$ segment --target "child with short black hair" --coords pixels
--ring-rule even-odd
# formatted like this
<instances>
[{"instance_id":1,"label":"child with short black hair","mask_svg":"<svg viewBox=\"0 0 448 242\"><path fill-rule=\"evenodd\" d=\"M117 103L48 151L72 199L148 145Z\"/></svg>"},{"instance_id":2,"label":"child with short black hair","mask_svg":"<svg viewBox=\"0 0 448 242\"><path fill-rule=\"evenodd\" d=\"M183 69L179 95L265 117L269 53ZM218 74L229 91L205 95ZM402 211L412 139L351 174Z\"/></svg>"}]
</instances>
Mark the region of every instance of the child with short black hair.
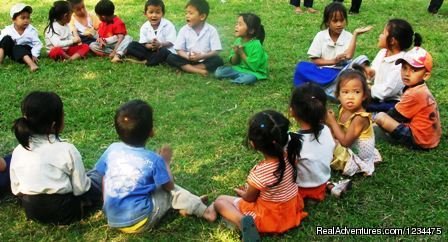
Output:
<instances>
[{"instance_id":1,"label":"child with short black hair","mask_svg":"<svg viewBox=\"0 0 448 242\"><path fill-rule=\"evenodd\" d=\"M128 45L132 42L132 38L127 34L127 30L125 24L118 16L114 15L115 7L112 1L108 0L100 0L95 7L95 12L98 16L101 22L98 29L98 37L96 42L92 42L89 46L92 51L97 55L102 56L109 55L112 63L121 62L125 51Z\"/></svg>"},{"instance_id":2,"label":"child with short black hair","mask_svg":"<svg viewBox=\"0 0 448 242\"><path fill-rule=\"evenodd\" d=\"M197 73L206 76L209 72L213 73L218 67L224 65L223 61L218 55L222 48L220 39L216 28L206 22L206 20L209 14L209 3L205 0L190 0L186 6L186 20L187 24L180 29L174 47L178 54L170 54L167 59L167 63L186 72Z\"/></svg>"},{"instance_id":3,"label":"child with short black hair","mask_svg":"<svg viewBox=\"0 0 448 242\"><path fill-rule=\"evenodd\" d=\"M232 83L245 84L252 84L258 80L267 78L268 70L268 56L266 52L263 48L263 43L265 36L264 28L259 17L252 13L243 13L239 15L235 29L235 35L237 38L234 42L229 59L231 66L222 66L217 68L214 75L218 78L230 78Z\"/></svg>"},{"instance_id":4,"label":"child with short black hair","mask_svg":"<svg viewBox=\"0 0 448 242\"><path fill-rule=\"evenodd\" d=\"M81 39L81 42L88 45L91 43L96 41L97 37L97 31L99 27L100 22L97 16L87 11L83 0L66 0L71 3L73 11L73 15L72 15L70 23L70 27L74 35L78 35Z\"/></svg>"},{"instance_id":5,"label":"child with short black hair","mask_svg":"<svg viewBox=\"0 0 448 242\"><path fill-rule=\"evenodd\" d=\"M182 188L174 184L173 177L171 173L170 164L172 156L172 149L168 146L161 147L160 155L144 148L149 138L154 135L153 122L153 110L151 106L142 100L133 100L123 104L115 113L115 128L121 142L111 144L99 159L95 167L96 171L103 176L104 186L103 192L104 196L104 210L110 227L116 228L125 233L138 233L153 227L166 213L170 208L179 209L182 215L195 215L211 221L216 219L216 212L212 209L208 209L201 199Z\"/></svg>"},{"instance_id":6,"label":"child with short black hair","mask_svg":"<svg viewBox=\"0 0 448 242\"><path fill-rule=\"evenodd\" d=\"M81 155L73 144L61 140L59 136L64 127L64 115L62 99L56 93L34 91L27 95L21 105L22 116L14 121L13 130L19 144L13 151L10 168L11 189L13 194L19 197L27 218L44 223L59 224L68 224L81 219L88 214L87 211L99 207L101 203L101 180L96 172L91 171L86 174Z\"/></svg>"},{"instance_id":7,"label":"child with short black hair","mask_svg":"<svg viewBox=\"0 0 448 242\"><path fill-rule=\"evenodd\" d=\"M0 64L3 62L5 55L10 57L13 60L18 62L27 64L31 72L34 72L39 68L37 64L40 53L42 47L42 43L39 38L38 32L30 23L30 17L33 11L31 6L21 3L19 3L12 6L10 10L10 14L13 24L5 27L0 34Z\"/></svg>"},{"instance_id":8,"label":"child with short black hair","mask_svg":"<svg viewBox=\"0 0 448 242\"><path fill-rule=\"evenodd\" d=\"M71 19L72 11L71 4L66 1L55 1L49 11L49 22L45 30L45 39L48 55L51 59L58 60L74 60L86 57L89 52L89 45L81 43L81 39L78 35L74 36L69 26L69 23Z\"/></svg>"},{"instance_id":9,"label":"child with short black hair","mask_svg":"<svg viewBox=\"0 0 448 242\"><path fill-rule=\"evenodd\" d=\"M430 78L432 69L433 61L431 55L424 49L420 47L414 47L394 63L397 65L401 64L401 76L405 87L400 101L390 110L386 113L378 113L375 117L375 122L389 134L392 139L412 149L429 149L436 148L439 144L442 132L441 128L440 117L436 101L425 82Z\"/></svg>"},{"instance_id":10,"label":"child with short black hair","mask_svg":"<svg viewBox=\"0 0 448 242\"><path fill-rule=\"evenodd\" d=\"M176 40L176 30L172 22L164 18L165 12L165 6L163 0L148 0L145 4L145 9L144 13L148 20L144 23L140 29L140 38L138 42L134 41L129 44L126 51L126 57L134 57L137 59L128 59L132 62L135 62L145 64L148 66L155 66L165 61L169 53L175 53L173 45Z\"/></svg>"}]
</instances>

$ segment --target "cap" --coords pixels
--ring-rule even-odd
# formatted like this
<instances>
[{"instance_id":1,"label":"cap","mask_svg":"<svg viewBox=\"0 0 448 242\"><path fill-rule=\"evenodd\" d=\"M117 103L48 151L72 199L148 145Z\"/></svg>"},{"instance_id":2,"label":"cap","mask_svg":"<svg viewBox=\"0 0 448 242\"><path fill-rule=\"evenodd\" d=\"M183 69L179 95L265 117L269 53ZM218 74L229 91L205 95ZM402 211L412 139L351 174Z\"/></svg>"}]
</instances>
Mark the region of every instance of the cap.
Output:
<instances>
[{"instance_id":1,"label":"cap","mask_svg":"<svg viewBox=\"0 0 448 242\"><path fill-rule=\"evenodd\" d=\"M433 64L433 60L431 55L424 49L420 47L414 47L414 48L404 54L404 56L396 61L395 63L396 65L400 64L404 61L408 63L410 65L416 68L423 68L423 67L429 72L431 72Z\"/></svg>"},{"instance_id":2,"label":"cap","mask_svg":"<svg viewBox=\"0 0 448 242\"><path fill-rule=\"evenodd\" d=\"M31 13L32 11L32 7L23 3L18 3L14 5L13 5L10 10L10 17L13 18L15 14L22 12L25 8L26 9Z\"/></svg>"}]
</instances>

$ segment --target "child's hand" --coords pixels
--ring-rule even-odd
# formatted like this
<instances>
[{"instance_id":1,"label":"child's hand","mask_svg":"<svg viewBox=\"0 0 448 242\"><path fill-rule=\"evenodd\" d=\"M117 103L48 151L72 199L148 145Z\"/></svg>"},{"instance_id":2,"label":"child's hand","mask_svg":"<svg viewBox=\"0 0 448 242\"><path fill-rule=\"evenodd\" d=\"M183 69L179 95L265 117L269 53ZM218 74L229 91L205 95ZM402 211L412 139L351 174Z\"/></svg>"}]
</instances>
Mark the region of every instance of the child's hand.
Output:
<instances>
[{"instance_id":1,"label":"child's hand","mask_svg":"<svg viewBox=\"0 0 448 242\"><path fill-rule=\"evenodd\" d=\"M370 25L370 26L361 27L356 29L355 29L353 33L357 35L365 33L369 31L374 27Z\"/></svg>"},{"instance_id":2,"label":"child's hand","mask_svg":"<svg viewBox=\"0 0 448 242\"><path fill-rule=\"evenodd\" d=\"M153 44L151 43L147 43L144 45L146 49L152 50L153 48Z\"/></svg>"},{"instance_id":3,"label":"child's hand","mask_svg":"<svg viewBox=\"0 0 448 242\"><path fill-rule=\"evenodd\" d=\"M162 146L158 152L160 156L164 159L165 163L169 165L171 162L173 154L172 148L168 145L164 144L166 145L162 145Z\"/></svg>"},{"instance_id":4,"label":"child's hand","mask_svg":"<svg viewBox=\"0 0 448 242\"><path fill-rule=\"evenodd\" d=\"M109 55L110 59L111 58L115 57L116 53L115 49L114 51L112 51Z\"/></svg>"},{"instance_id":5,"label":"child's hand","mask_svg":"<svg viewBox=\"0 0 448 242\"><path fill-rule=\"evenodd\" d=\"M155 37L152 42L152 50L154 51L158 50L161 46L161 42L159 42Z\"/></svg>"},{"instance_id":6,"label":"child's hand","mask_svg":"<svg viewBox=\"0 0 448 242\"><path fill-rule=\"evenodd\" d=\"M198 52L190 52L189 55L189 60L194 62L198 62L199 60L203 59L202 56L202 54Z\"/></svg>"},{"instance_id":7,"label":"child's hand","mask_svg":"<svg viewBox=\"0 0 448 242\"><path fill-rule=\"evenodd\" d=\"M239 197L243 197L245 194L246 192L247 191L239 188L235 188L234 190Z\"/></svg>"},{"instance_id":8,"label":"child's hand","mask_svg":"<svg viewBox=\"0 0 448 242\"><path fill-rule=\"evenodd\" d=\"M104 48L104 47L106 44L105 40L102 38L97 38L96 42L98 42L100 46L99 45L100 48Z\"/></svg>"},{"instance_id":9,"label":"child's hand","mask_svg":"<svg viewBox=\"0 0 448 242\"><path fill-rule=\"evenodd\" d=\"M79 36L75 36L73 39L73 43L76 44L81 42L81 38Z\"/></svg>"},{"instance_id":10,"label":"child's hand","mask_svg":"<svg viewBox=\"0 0 448 242\"><path fill-rule=\"evenodd\" d=\"M325 119L325 123L329 124L337 122L336 121L336 120L334 112L331 110L327 110L326 118Z\"/></svg>"},{"instance_id":11,"label":"child's hand","mask_svg":"<svg viewBox=\"0 0 448 242\"><path fill-rule=\"evenodd\" d=\"M341 62L347 60L346 53L342 53L342 54L337 55L335 59L336 63L336 64Z\"/></svg>"},{"instance_id":12,"label":"child's hand","mask_svg":"<svg viewBox=\"0 0 448 242\"><path fill-rule=\"evenodd\" d=\"M236 54L241 55L243 52L243 46L241 45L237 45L233 46L233 49Z\"/></svg>"}]
</instances>

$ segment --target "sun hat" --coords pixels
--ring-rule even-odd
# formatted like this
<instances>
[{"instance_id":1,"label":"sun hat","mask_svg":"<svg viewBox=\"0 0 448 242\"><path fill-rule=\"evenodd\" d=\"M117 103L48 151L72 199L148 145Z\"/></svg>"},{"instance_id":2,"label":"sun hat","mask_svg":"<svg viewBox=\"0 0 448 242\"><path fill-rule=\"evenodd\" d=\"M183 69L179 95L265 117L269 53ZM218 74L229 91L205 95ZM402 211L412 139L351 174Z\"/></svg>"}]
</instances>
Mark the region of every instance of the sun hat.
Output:
<instances>
[{"instance_id":1,"label":"sun hat","mask_svg":"<svg viewBox=\"0 0 448 242\"><path fill-rule=\"evenodd\" d=\"M10 10L10 14L11 18L14 18L14 15L21 12L25 9L30 13L32 13L32 7L23 3L18 3L14 5L13 5Z\"/></svg>"},{"instance_id":2,"label":"sun hat","mask_svg":"<svg viewBox=\"0 0 448 242\"><path fill-rule=\"evenodd\" d=\"M429 72L431 72L433 64L433 60L431 55L424 49L420 47L415 47L409 51L405 53L403 57L398 59L395 63L396 65L400 64L404 61L408 63L410 65L416 68L423 68L423 67Z\"/></svg>"}]
</instances>

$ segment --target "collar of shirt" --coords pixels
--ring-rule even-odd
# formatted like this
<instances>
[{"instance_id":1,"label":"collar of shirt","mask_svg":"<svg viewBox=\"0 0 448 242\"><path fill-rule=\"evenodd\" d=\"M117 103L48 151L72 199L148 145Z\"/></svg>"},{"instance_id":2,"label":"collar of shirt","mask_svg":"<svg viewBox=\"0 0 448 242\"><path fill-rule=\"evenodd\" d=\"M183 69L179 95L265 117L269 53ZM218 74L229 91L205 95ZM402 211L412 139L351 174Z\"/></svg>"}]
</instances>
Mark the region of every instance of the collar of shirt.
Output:
<instances>
[{"instance_id":1,"label":"collar of shirt","mask_svg":"<svg viewBox=\"0 0 448 242\"><path fill-rule=\"evenodd\" d=\"M195 34L198 36L198 39L202 37L206 33L210 30L210 25L206 22L204 22L204 25L199 34ZM196 32L191 26L187 25L188 30L193 32L196 33Z\"/></svg>"},{"instance_id":2,"label":"collar of shirt","mask_svg":"<svg viewBox=\"0 0 448 242\"><path fill-rule=\"evenodd\" d=\"M329 30L328 28L325 32L325 39L327 43L327 45L332 46L336 46L336 45L340 46L344 46L345 44L345 36L347 32L345 29L343 30L342 31L338 38L336 42L333 41L330 35Z\"/></svg>"}]
</instances>

